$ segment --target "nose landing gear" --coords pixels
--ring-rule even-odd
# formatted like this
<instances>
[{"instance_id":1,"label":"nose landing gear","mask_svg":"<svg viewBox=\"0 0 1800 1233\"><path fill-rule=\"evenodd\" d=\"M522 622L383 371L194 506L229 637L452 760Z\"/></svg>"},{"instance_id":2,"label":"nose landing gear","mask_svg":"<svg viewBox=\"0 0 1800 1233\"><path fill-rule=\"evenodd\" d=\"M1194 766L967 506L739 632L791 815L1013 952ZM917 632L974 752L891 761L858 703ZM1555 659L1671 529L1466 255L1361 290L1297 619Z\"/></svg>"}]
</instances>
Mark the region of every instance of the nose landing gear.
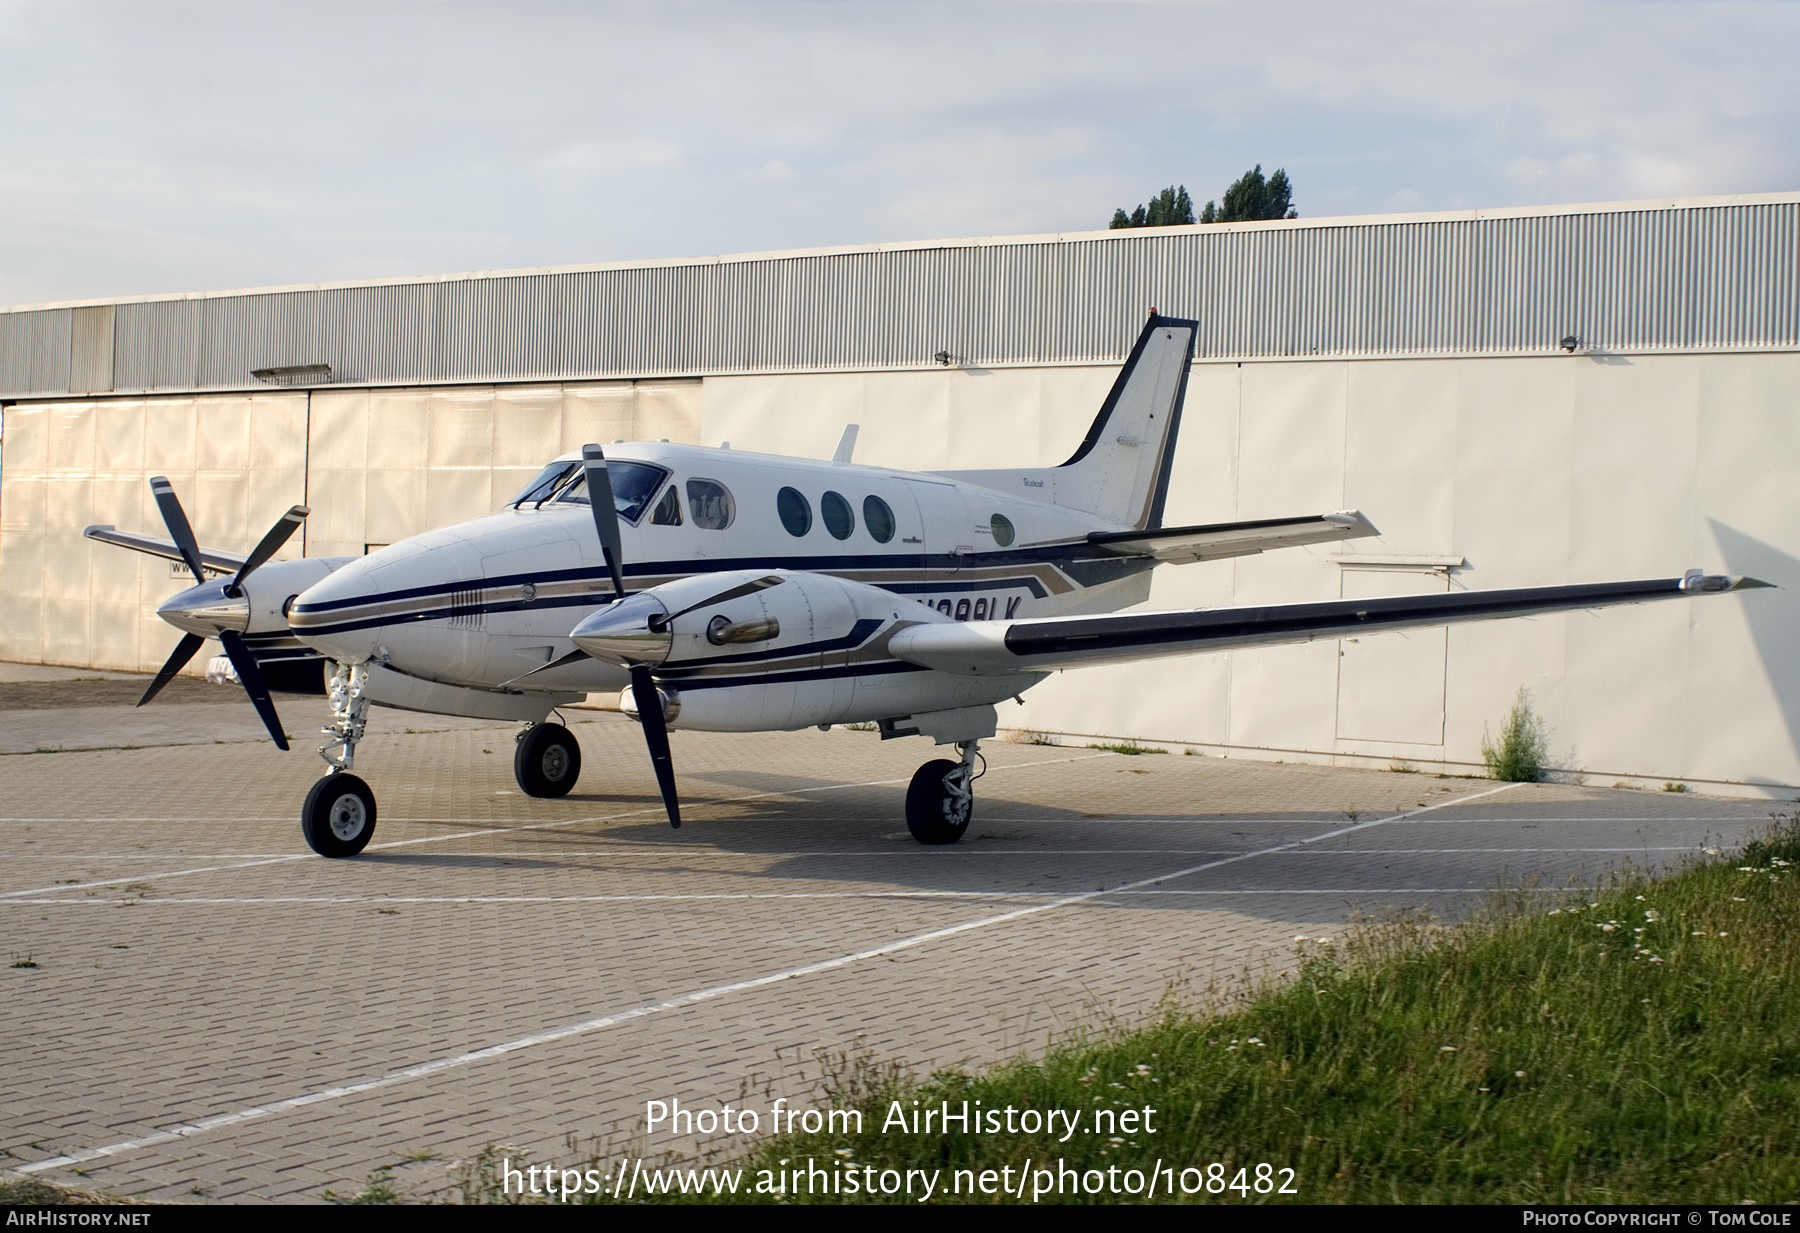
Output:
<instances>
[{"instance_id":1,"label":"nose landing gear","mask_svg":"<svg viewBox=\"0 0 1800 1233\"><path fill-rule=\"evenodd\" d=\"M913 775L906 798L906 818L909 831L918 842L929 845L954 844L964 835L972 818L973 802L972 780L978 777L974 770L978 741L960 742L957 747L962 759L958 762L942 759L926 763Z\"/></svg>"},{"instance_id":2,"label":"nose landing gear","mask_svg":"<svg viewBox=\"0 0 1800 1233\"><path fill-rule=\"evenodd\" d=\"M365 781L350 773L356 745L364 733L369 702L364 693L369 669L366 663L336 664L326 690L335 721L321 732L329 739L318 751L333 771L312 786L302 807L302 832L310 848L323 857L340 858L356 855L366 847L374 830L377 812L374 794ZM340 747L340 755L327 752Z\"/></svg>"}]
</instances>

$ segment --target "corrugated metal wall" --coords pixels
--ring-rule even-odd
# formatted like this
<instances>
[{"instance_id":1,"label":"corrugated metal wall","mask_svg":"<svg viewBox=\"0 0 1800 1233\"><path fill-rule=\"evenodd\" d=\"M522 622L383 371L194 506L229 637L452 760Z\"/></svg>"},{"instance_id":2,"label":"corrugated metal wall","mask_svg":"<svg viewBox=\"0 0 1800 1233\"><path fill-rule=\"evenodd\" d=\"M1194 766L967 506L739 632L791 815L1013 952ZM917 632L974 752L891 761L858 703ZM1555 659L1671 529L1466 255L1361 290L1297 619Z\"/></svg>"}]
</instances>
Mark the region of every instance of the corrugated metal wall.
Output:
<instances>
[{"instance_id":1,"label":"corrugated metal wall","mask_svg":"<svg viewBox=\"0 0 1800 1233\"><path fill-rule=\"evenodd\" d=\"M335 382L395 385L913 368L946 349L965 365L998 367L1121 359L1149 306L1202 321L1199 355L1213 359L1534 354L1550 351L1568 333L1597 351L1788 349L1800 345L1800 199L1662 208L1637 207L1491 217L1151 230L1067 238L743 259L117 303L111 388L118 392L252 389L252 368L329 363ZM0 398L70 391L72 357L70 309L0 312ZM98 374L82 371L75 384L103 390Z\"/></svg>"}]
</instances>

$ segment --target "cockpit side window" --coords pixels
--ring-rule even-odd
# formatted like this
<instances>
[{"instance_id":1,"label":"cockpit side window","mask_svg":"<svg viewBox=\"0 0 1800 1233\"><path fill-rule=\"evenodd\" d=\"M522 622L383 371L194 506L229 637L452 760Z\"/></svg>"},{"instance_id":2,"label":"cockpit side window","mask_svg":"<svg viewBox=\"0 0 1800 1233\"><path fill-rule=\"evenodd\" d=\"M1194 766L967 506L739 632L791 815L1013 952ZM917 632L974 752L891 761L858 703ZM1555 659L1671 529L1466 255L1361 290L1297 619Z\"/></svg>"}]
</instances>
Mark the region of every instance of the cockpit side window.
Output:
<instances>
[{"instance_id":1,"label":"cockpit side window","mask_svg":"<svg viewBox=\"0 0 1800 1233\"><path fill-rule=\"evenodd\" d=\"M651 518L652 525L669 525L678 526L682 524L682 516L678 493L678 485L670 484L662 500L657 503Z\"/></svg>"},{"instance_id":2,"label":"cockpit side window","mask_svg":"<svg viewBox=\"0 0 1800 1233\"><path fill-rule=\"evenodd\" d=\"M505 504L515 508L530 504L540 504L548 499L581 468L582 463L571 461L560 461L546 465L529 484Z\"/></svg>"},{"instance_id":3,"label":"cockpit side window","mask_svg":"<svg viewBox=\"0 0 1800 1233\"><path fill-rule=\"evenodd\" d=\"M733 523L735 515L735 505L731 492L722 484L711 479L691 478L686 484L689 509L694 525L703 529L724 530Z\"/></svg>"},{"instance_id":4,"label":"cockpit side window","mask_svg":"<svg viewBox=\"0 0 1800 1233\"><path fill-rule=\"evenodd\" d=\"M640 462L607 460L608 475L613 491L615 508L621 518L635 525L643 514L647 505L670 473L666 468ZM590 504L590 499L586 489L586 478L583 472L555 498L559 502Z\"/></svg>"}]
</instances>

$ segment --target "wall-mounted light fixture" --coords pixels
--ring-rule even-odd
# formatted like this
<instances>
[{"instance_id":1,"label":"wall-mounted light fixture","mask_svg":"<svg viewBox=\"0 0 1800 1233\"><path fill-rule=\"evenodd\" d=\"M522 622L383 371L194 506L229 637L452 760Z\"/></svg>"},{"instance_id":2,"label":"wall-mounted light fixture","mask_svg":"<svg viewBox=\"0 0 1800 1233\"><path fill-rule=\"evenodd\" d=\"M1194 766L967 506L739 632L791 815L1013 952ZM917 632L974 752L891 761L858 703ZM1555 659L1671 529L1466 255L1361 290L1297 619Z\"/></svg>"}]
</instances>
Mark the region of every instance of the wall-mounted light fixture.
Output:
<instances>
[{"instance_id":1,"label":"wall-mounted light fixture","mask_svg":"<svg viewBox=\"0 0 1800 1233\"><path fill-rule=\"evenodd\" d=\"M1564 351L1572 354L1579 348L1580 344L1578 337L1573 334L1569 334L1560 340L1559 345Z\"/></svg>"},{"instance_id":2,"label":"wall-mounted light fixture","mask_svg":"<svg viewBox=\"0 0 1800 1233\"><path fill-rule=\"evenodd\" d=\"M946 350L941 350L933 356L934 360L943 366L948 367L952 362L955 357Z\"/></svg>"},{"instance_id":3,"label":"wall-mounted light fixture","mask_svg":"<svg viewBox=\"0 0 1800 1233\"><path fill-rule=\"evenodd\" d=\"M329 364L311 364L307 365L270 367L253 370L251 376L266 384L286 386L301 386L326 384L332 381L332 370Z\"/></svg>"}]
</instances>

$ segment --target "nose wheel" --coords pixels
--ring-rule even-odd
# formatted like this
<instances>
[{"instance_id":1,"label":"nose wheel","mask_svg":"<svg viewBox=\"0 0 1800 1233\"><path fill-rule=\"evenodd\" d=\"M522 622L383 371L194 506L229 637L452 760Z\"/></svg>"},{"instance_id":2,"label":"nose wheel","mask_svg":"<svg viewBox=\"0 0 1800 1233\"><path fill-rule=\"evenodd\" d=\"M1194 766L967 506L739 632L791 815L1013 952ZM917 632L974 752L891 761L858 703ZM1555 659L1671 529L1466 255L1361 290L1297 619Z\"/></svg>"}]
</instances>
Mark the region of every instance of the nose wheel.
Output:
<instances>
[{"instance_id":1,"label":"nose wheel","mask_svg":"<svg viewBox=\"0 0 1800 1233\"><path fill-rule=\"evenodd\" d=\"M331 858L349 857L361 852L369 843L376 823L377 809L373 792L365 782L353 774L338 772L317 781L306 796L302 812L302 830L308 845L319 855Z\"/></svg>"},{"instance_id":2,"label":"nose wheel","mask_svg":"<svg viewBox=\"0 0 1800 1233\"><path fill-rule=\"evenodd\" d=\"M561 724L539 723L526 729L517 737L514 763L515 777L522 791L532 797L551 798L564 796L572 790L579 776L581 763L580 748L573 735Z\"/></svg>"},{"instance_id":3,"label":"nose wheel","mask_svg":"<svg viewBox=\"0 0 1800 1233\"><path fill-rule=\"evenodd\" d=\"M958 745L963 757L959 763L939 758L920 767L911 780L906 799L906 818L909 831L918 842L929 845L955 844L964 835L972 818L973 802L972 782L975 777L976 742L970 741Z\"/></svg>"}]
</instances>

